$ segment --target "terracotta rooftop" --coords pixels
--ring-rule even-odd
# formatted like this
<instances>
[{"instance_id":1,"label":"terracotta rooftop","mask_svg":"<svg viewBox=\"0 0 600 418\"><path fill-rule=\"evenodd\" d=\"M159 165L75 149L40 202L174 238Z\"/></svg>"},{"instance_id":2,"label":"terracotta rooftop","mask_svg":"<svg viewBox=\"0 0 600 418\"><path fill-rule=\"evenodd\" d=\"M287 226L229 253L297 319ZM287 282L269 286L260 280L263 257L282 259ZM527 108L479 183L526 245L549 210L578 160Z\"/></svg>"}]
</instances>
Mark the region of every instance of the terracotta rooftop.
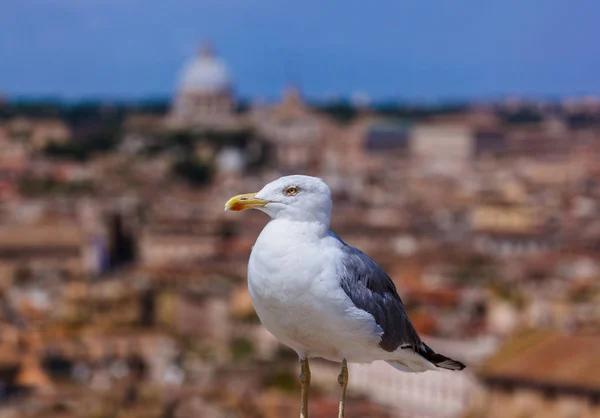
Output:
<instances>
[{"instance_id":1,"label":"terracotta rooftop","mask_svg":"<svg viewBox=\"0 0 600 418\"><path fill-rule=\"evenodd\" d=\"M15 248L37 247L63 245L71 245L78 246L82 244L84 240L83 232L80 226L75 223L65 222L61 222L53 224L11 225L2 225L0 228L0 246Z\"/></svg>"},{"instance_id":2,"label":"terracotta rooftop","mask_svg":"<svg viewBox=\"0 0 600 418\"><path fill-rule=\"evenodd\" d=\"M458 290L449 287L445 288L434 288L425 286L421 284L415 285L407 286L404 292L410 300L419 301L423 303L439 305L455 305L459 303L460 297Z\"/></svg>"},{"instance_id":3,"label":"terracotta rooftop","mask_svg":"<svg viewBox=\"0 0 600 418\"><path fill-rule=\"evenodd\" d=\"M598 356L598 347L600 347L600 334L581 334L571 335L548 332L527 331L522 333L508 340L495 355L479 370L484 378L509 380L526 383L597 390L600 390L600 356Z\"/></svg>"}]
</instances>

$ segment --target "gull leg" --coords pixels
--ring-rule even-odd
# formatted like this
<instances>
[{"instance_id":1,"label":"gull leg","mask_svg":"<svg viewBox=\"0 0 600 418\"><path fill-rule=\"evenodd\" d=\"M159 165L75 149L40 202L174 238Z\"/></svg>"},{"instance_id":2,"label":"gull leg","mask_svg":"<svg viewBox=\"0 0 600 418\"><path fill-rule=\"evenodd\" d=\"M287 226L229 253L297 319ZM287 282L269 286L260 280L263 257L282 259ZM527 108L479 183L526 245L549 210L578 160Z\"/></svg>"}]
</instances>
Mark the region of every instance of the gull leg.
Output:
<instances>
[{"instance_id":1,"label":"gull leg","mask_svg":"<svg viewBox=\"0 0 600 418\"><path fill-rule=\"evenodd\" d=\"M346 359L343 359L340 373L338 376L338 384L340 385L341 391L339 406L338 418L343 418L344 416L345 403L347 384L348 386L348 370L347 363Z\"/></svg>"},{"instance_id":2,"label":"gull leg","mask_svg":"<svg viewBox=\"0 0 600 418\"><path fill-rule=\"evenodd\" d=\"M300 375L301 393L301 407L300 418L308 418L308 395L310 384L311 375L308 358L303 358L305 359L301 359L301 371Z\"/></svg>"}]
</instances>

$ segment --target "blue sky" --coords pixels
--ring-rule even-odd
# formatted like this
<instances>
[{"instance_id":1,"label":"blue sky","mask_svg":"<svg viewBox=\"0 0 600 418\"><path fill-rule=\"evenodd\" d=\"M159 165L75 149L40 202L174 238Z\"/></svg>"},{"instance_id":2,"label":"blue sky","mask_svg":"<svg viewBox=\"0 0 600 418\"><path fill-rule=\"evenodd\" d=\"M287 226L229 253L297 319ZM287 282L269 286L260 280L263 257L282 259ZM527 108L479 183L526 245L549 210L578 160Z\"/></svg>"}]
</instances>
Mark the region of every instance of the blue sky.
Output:
<instances>
[{"instance_id":1,"label":"blue sky","mask_svg":"<svg viewBox=\"0 0 600 418\"><path fill-rule=\"evenodd\" d=\"M245 97L275 97L287 81L298 82L309 97L348 96L356 91L366 91L373 99L438 100L503 97L509 95L556 97L600 93L600 23L600 3L596 0L513 0L490 1L474 0L375 0L371 1L303 0L294 1L250 0L1 0L0 17L0 91L11 96L30 96L53 95L68 98L137 98L171 94L182 65L196 50L200 40L210 39L229 66L238 92Z\"/></svg>"}]
</instances>

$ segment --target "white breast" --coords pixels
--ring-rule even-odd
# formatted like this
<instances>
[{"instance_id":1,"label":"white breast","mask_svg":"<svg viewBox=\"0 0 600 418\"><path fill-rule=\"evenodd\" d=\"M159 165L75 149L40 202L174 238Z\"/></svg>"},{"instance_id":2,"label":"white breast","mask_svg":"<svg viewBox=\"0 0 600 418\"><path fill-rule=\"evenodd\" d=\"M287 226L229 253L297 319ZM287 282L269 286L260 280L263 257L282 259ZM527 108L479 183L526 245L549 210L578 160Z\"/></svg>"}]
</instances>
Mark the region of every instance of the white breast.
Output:
<instances>
[{"instance_id":1,"label":"white breast","mask_svg":"<svg viewBox=\"0 0 600 418\"><path fill-rule=\"evenodd\" d=\"M363 351L376 348L382 332L371 315L355 307L339 285L339 280L336 273L340 250L340 243L331 237L321 236L306 225L283 220L272 220L263 230L253 248L248 267L249 290L256 312L267 329L283 343L293 348L302 357L322 357L332 360L340 360L344 357L356 361L370 361L362 355Z\"/></svg>"}]
</instances>

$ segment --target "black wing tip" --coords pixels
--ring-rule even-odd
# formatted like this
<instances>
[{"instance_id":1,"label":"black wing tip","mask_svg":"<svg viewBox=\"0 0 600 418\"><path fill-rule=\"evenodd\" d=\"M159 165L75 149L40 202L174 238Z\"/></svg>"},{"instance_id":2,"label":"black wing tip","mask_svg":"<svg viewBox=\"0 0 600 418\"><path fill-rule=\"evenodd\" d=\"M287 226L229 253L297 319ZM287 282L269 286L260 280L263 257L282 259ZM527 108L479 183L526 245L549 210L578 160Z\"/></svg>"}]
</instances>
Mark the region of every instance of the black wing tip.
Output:
<instances>
[{"instance_id":1,"label":"black wing tip","mask_svg":"<svg viewBox=\"0 0 600 418\"><path fill-rule=\"evenodd\" d=\"M459 361L446 357L441 354L434 352L431 348L424 344L424 348L418 351L420 355L433 364L438 367L441 368L454 371L458 371L462 370L466 368L465 364Z\"/></svg>"},{"instance_id":2,"label":"black wing tip","mask_svg":"<svg viewBox=\"0 0 600 418\"><path fill-rule=\"evenodd\" d=\"M448 358L445 359L445 360L440 363L432 363L434 364L438 367L449 370L456 371L460 371L466 368L465 364L459 361Z\"/></svg>"}]
</instances>

